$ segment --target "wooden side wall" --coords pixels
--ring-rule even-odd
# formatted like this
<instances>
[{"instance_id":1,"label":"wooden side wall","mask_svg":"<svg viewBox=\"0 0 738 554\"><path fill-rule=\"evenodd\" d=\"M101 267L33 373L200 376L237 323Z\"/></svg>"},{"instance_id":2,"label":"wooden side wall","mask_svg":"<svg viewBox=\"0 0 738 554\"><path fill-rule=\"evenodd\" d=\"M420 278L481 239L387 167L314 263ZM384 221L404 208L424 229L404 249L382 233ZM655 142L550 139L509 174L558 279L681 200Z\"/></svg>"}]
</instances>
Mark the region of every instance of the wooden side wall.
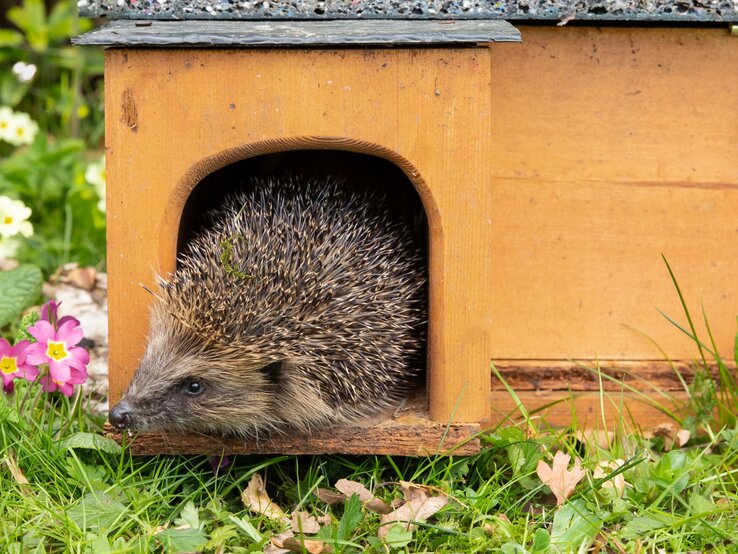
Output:
<instances>
[{"instance_id":1,"label":"wooden side wall","mask_svg":"<svg viewBox=\"0 0 738 554\"><path fill-rule=\"evenodd\" d=\"M602 365L617 367L622 360L664 360L660 351L638 331L646 333L674 359L696 359L696 347L657 311L661 309L683 325L687 324L661 254L668 258L695 318L701 322L700 301L704 305L720 351L728 357L732 351L738 311L738 72L738 44L726 29L660 28L522 27L523 44L491 44L493 150L489 157L494 243L489 253L493 270L488 280L492 297L491 358L514 372L518 388L590 388L565 360L601 360ZM675 379L664 381L664 364L636 363L629 368L644 377L659 374L664 387L678 386Z\"/></svg>"}]
</instances>

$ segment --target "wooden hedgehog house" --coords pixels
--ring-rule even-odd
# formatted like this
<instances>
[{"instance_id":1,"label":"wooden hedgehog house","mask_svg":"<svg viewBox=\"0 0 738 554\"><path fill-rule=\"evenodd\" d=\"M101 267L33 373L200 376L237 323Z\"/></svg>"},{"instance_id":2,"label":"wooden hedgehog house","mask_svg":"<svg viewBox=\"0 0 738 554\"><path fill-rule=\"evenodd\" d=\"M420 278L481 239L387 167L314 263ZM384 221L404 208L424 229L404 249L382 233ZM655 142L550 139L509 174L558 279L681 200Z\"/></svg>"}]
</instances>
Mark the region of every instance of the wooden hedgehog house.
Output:
<instances>
[{"instance_id":1,"label":"wooden hedgehog house","mask_svg":"<svg viewBox=\"0 0 738 554\"><path fill-rule=\"evenodd\" d=\"M398 411L355 425L247 442L190 436L138 435L131 445L137 453L327 453L382 454L473 453L480 449L479 432L519 415L518 401L553 424L595 427L623 420L632 425L654 425L663 420L651 401L663 391L678 399L686 394L662 351L666 351L688 381L693 373L691 342L658 313L658 308L679 319L681 309L660 254L666 255L688 300L704 303L719 349L730 352L738 298L738 166L735 162L738 142L738 73L738 45L722 20L738 19L738 14L693 7L648 13L624 3L598 2L599 9L567 8L568 2L535 2L469 3L406 2L297 2L247 5L200 0L145 3L101 1L85 3L82 15L124 18L76 39L77 44L107 45L105 78L111 403L121 397L145 348L149 306L155 275L175 271L177 255L207 211L228 193L234 175L264 175L286 165L297 171L367 176L417 207L427 222L429 297L427 387ZM656 20L659 26L607 25L601 19ZM563 19L589 19L589 24L558 27L550 23ZM550 19L519 25L523 35L502 19ZM492 364L517 395L510 395L492 371Z\"/></svg>"}]
</instances>

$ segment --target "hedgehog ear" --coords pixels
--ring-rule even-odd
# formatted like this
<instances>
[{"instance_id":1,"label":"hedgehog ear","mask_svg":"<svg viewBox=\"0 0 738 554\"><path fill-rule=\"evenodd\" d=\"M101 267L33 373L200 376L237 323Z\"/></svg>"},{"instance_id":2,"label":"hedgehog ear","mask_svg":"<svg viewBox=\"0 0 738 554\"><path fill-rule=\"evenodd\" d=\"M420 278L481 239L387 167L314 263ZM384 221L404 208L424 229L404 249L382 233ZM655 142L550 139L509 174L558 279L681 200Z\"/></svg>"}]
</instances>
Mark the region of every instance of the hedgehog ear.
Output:
<instances>
[{"instance_id":1,"label":"hedgehog ear","mask_svg":"<svg viewBox=\"0 0 738 554\"><path fill-rule=\"evenodd\" d=\"M270 384L277 385L281 383L282 377L282 373L284 369L285 363L283 360L279 360L270 363L265 366L263 366L260 370Z\"/></svg>"}]
</instances>

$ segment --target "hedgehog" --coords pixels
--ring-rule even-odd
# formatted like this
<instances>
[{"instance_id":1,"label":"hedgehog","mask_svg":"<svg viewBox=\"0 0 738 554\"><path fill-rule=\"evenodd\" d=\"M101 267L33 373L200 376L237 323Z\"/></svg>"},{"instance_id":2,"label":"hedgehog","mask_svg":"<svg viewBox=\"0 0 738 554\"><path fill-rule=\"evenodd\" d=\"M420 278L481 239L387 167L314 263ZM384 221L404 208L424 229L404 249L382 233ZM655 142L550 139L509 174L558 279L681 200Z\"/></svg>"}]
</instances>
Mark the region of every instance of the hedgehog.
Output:
<instances>
[{"instance_id":1,"label":"hedgehog","mask_svg":"<svg viewBox=\"0 0 738 554\"><path fill-rule=\"evenodd\" d=\"M160 288L150 314L150 327L146 351L121 401L110 411L109 418L115 427L132 431L181 431L248 438L291 429L306 432L328 425L350 423L398 405L417 384L423 373L426 335L426 288L425 265L418 237L408 216L383 193L365 188L358 191L337 177L289 177L254 179L243 190L228 197L209 219L213 223L189 242L179 257L175 273L157 280Z\"/></svg>"}]
</instances>

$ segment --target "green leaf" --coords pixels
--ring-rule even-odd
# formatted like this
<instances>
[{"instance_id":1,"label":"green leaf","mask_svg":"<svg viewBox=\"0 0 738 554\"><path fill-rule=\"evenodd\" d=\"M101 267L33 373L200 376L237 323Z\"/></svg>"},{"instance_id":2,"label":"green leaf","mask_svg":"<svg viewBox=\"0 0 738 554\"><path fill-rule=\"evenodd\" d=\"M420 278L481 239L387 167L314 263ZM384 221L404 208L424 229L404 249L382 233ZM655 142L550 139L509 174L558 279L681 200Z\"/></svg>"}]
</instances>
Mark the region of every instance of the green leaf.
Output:
<instances>
[{"instance_id":1,"label":"green leaf","mask_svg":"<svg viewBox=\"0 0 738 554\"><path fill-rule=\"evenodd\" d=\"M121 446L112 439L98 434L86 432L78 432L61 441L60 446L66 449L72 449L79 448L95 450L112 454L119 454L122 450Z\"/></svg>"},{"instance_id":2,"label":"green leaf","mask_svg":"<svg viewBox=\"0 0 738 554\"><path fill-rule=\"evenodd\" d=\"M559 552L570 552L579 550L582 545L587 545L594 539L602 524L602 520L588 509L583 499L576 499L565 504L558 509L554 516L550 540L552 546Z\"/></svg>"},{"instance_id":3,"label":"green leaf","mask_svg":"<svg viewBox=\"0 0 738 554\"><path fill-rule=\"evenodd\" d=\"M48 19L48 36L51 41L56 41L69 38L75 34L76 7L70 2L62 0L57 2L52 9Z\"/></svg>"},{"instance_id":4,"label":"green leaf","mask_svg":"<svg viewBox=\"0 0 738 554\"><path fill-rule=\"evenodd\" d=\"M674 516L664 513L657 514L653 513L646 513L646 514L636 517L626 524L621 533L622 537L628 539L637 539L651 534L658 529L667 528L674 524L676 520Z\"/></svg>"},{"instance_id":5,"label":"green leaf","mask_svg":"<svg viewBox=\"0 0 738 554\"><path fill-rule=\"evenodd\" d=\"M94 528L106 530L112 527L123 515L127 511L126 506L109 495L101 492L86 494L79 503L67 509L67 516L83 530Z\"/></svg>"},{"instance_id":6,"label":"green leaf","mask_svg":"<svg viewBox=\"0 0 738 554\"><path fill-rule=\"evenodd\" d=\"M19 28L25 32L27 40L33 49L40 52L44 51L48 45L48 30L46 22L46 12L43 0L24 0L22 7L14 7L8 10L6 17Z\"/></svg>"},{"instance_id":7,"label":"green leaf","mask_svg":"<svg viewBox=\"0 0 738 554\"><path fill-rule=\"evenodd\" d=\"M385 540L386 544L393 548L402 548L408 545L413 540L413 533L410 531L405 529L403 525L396 523L390 527Z\"/></svg>"},{"instance_id":8,"label":"green leaf","mask_svg":"<svg viewBox=\"0 0 738 554\"><path fill-rule=\"evenodd\" d=\"M344 511L343 515L339 523L337 532L338 534L338 539L344 541L349 540L360 523L362 518L361 503L357 494L353 494L349 500L345 502Z\"/></svg>"},{"instance_id":9,"label":"green leaf","mask_svg":"<svg viewBox=\"0 0 738 554\"><path fill-rule=\"evenodd\" d=\"M199 511L190 499L183 507L180 513L180 517L174 521L176 526L180 526L187 525L194 529L197 529L201 528L201 523L199 517Z\"/></svg>"},{"instance_id":10,"label":"green leaf","mask_svg":"<svg viewBox=\"0 0 738 554\"><path fill-rule=\"evenodd\" d=\"M33 304L41 294L43 279L41 271L38 267L31 265L22 265L14 269L0 272L0 310L0 327L9 324L18 318L24 310Z\"/></svg>"},{"instance_id":11,"label":"green leaf","mask_svg":"<svg viewBox=\"0 0 738 554\"><path fill-rule=\"evenodd\" d=\"M229 518L232 521L248 536L256 543L260 543L264 540L262 536L251 523L251 522L245 519L230 515Z\"/></svg>"},{"instance_id":12,"label":"green leaf","mask_svg":"<svg viewBox=\"0 0 738 554\"><path fill-rule=\"evenodd\" d=\"M79 485L88 489L90 492L107 490L111 486L107 483L105 472L103 468L99 466L95 466L84 464L74 457L70 456L67 460L67 471L72 480Z\"/></svg>"},{"instance_id":13,"label":"green leaf","mask_svg":"<svg viewBox=\"0 0 738 554\"><path fill-rule=\"evenodd\" d=\"M14 30L8 29L0 29L0 47L17 46L23 42L23 36L18 32Z\"/></svg>"},{"instance_id":14,"label":"green leaf","mask_svg":"<svg viewBox=\"0 0 738 554\"><path fill-rule=\"evenodd\" d=\"M526 549L518 543L514 542L507 542L500 547L500 551L504 554L527 554Z\"/></svg>"},{"instance_id":15,"label":"green leaf","mask_svg":"<svg viewBox=\"0 0 738 554\"><path fill-rule=\"evenodd\" d=\"M17 342L24 340L32 341L36 340L28 332L28 328L32 326L40 319L40 314L36 311L32 311L22 317L20 325L16 334L15 338Z\"/></svg>"},{"instance_id":16,"label":"green leaf","mask_svg":"<svg viewBox=\"0 0 738 554\"><path fill-rule=\"evenodd\" d=\"M539 528L534 535L533 542L531 546L531 553L544 552L548 552L550 546L551 538L548 532L544 528Z\"/></svg>"},{"instance_id":17,"label":"green leaf","mask_svg":"<svg viewBox=\"0 0 738 554\"><path fill-rule=\"evenodd\" d=\"M156 535L156 539L161 542L165 552L171 553L190 552L202 550L209 540L202 529L180 529L170 528Z\"/></svg>"},{"instance_id":18,"label":"green leaf","mask_svg":"<svg viewBox=\"0 0 738 554\"><path fill-rule=\"evenodd\" d=\"M0 101L3 105L11 107L16 107L24 98L30 89L30 83L26 83L19 81L12 73L6 73L0 81Z\"/></svg>"}]
</instances>

